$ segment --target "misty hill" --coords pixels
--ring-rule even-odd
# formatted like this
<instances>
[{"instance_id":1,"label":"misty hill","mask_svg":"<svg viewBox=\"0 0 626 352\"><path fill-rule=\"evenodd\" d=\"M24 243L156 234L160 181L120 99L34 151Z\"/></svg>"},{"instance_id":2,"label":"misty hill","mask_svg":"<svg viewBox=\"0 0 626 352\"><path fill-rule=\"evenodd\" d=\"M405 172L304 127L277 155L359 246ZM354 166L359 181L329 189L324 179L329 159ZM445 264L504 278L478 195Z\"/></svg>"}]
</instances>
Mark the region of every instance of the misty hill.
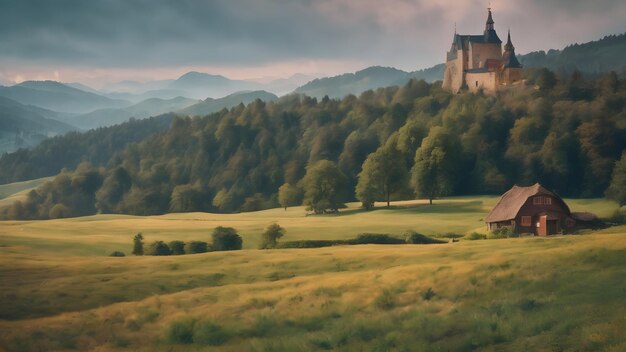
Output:
<instances>
[{"instance_id":1,"label":"misty hill","mask_svg":"<svg viewBox=\"0 0 626 352\"><path fill-rule=\"evenodd\" d=\"M232 80L220 75L214 75L192 71L183 75L168 85L167 89L186 92L185 96L193 98L204 99L208 97L220 97L240 91L262 89L263 85L261 83L239 80Z\"/></svg>"},{"instance_id":2,"label":"misty hill","mask_svg":"<svg viewBox=\"0 0 626 352\"><path fill-rule=\"evenodd\" d=\"M532 52L527 54L518 56L519 61L527 68L535 68L544 67L557 72L570 72L576 70L589 74L598 74L609 71L614 71L623 77L626 76L626 61L624 58L626 55L626 33L624 34L607 36L599 40L586 43L569 45L562 50L549 50L547 53L543 51Z\"/></svg>"},{"instance_id":3,"label":"misty hill","mask_svg":"<svg viewBox=\"0 0 626 352\"><path fill-rule=\"evenodd\" d=\"M115 109L100 109L84 114L75 116L68 120L71 124L83 129L88 129L113 125L125 122L131 118L141 119L166 113L180 110L199 102L197 100L180 97L176 98L168 99L151 98L125 108Z\"/></svg>"},{"instance_id":4,"label":"misty hill","mask_svg":"<svg viewBox=\"0 0 626 352\"><path fill-rule=\"evenodd\" d=\"M65 133L76 128L62 122L50 118L47 116L56 116L58 113L32 106L27 106L8 98L0 97L0 154L7 152L11 152L19 148L30 147L36 145L46 138Z\"/></svg>"},{"instance_id":5,"label":"misty hill","mask_svg":"<svg viewBox=\"0 0 626 352\"><path fill-rule=\"evenodd\" d=\"M0 155L0 184L10 183L16 180L29 180L57 174L64 168L74 169L81 161L87 161L96 165L104 165L115 155L131 143L138 142L150 136L168 129L174 116L172 113L140 120L133 120L117 125L100 128L84 132L72 132L46 139L36 146L29 149L21 149L11 153Z\"/></svg>"},{"instance_id":6,"label":"misty hill","mask_svg":"<svg viewBox=\"0 0 626 352\"><path fill-rule=\"evenodd\" d=\"M71 113L84 113L102 108L110 108L121 107L129 105L128 101L112 99L92 93L83 91L54 81L27 81L10 87L0 87L0 96L14 100L25 105L31 105L55 111Z\"/></svg>"},{"instance_id":7,"label":"misty hill","mask_svg":"<svg viewBox=\"0 0 626 352\"><path fill-rule=\"evenodd\" d=\"M253 91L251 92L238 92L219 99L212 99L210 98L181 110L177 111L180 114L194 116L202 116L219 111L225 108L230 108L242 104L246 105L258 99L266 102L278 100L277 95L264 91Z\"/></svg>"},{"instance_id":8,"label":"misty hill","mask_svg":"<svg viewBox=\"0 0 626 352\"><path fill-rule=\"evenodd\" d=\"M326 95L333 98L341 98L347 95L352 94L357 95L367 90L390 86L406 84L411 79L423 79L428 82L432 82L443 78L443 65L439 65L421 71L409 72L390 67L373 66L354 73L348 73L333 77L316 79L296 89L295 92L319 98L321 98Z\"/></svg>"}]
</instances>

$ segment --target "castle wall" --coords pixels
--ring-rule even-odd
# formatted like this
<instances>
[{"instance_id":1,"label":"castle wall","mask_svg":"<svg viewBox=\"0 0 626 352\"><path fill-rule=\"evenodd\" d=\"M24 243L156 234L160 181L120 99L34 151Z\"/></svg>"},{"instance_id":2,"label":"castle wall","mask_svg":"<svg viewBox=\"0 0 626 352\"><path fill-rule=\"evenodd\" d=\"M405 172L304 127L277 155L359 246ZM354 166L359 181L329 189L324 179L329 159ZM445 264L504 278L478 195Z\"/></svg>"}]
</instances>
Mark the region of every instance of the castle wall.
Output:
<instances>
[{"instance_id":1,"label":"castle wall","mask_svg":"<svg viewBox=\"0 0 626 352\"><path fill-rule=\"evenodd\" d=\"M452 60L446 62L446 68L444 74L443 89L456 93L460 90L463 84L464 76L463 62L466 55L462 50L458 50L456 59Z\"/></svg>"},{"instance_id":2,"label":"castle wall","mask_svg":"<svg viewBox=\"0 0 626 352\"><path fill-rule=\"evenodd\" d=\"M486 72L482 73L466 73L466 82L470 92L475 93L482 89L485 94L495 94L498 86L498 76L496 72Z\"/></svg>"},{"instance_id":3,"label":"castle wall","mask_svg":"<svg viewBox=\"0 0 626 352\"><path fill-rule=\"evenodd\" d=\"M502 76L502 84L511 84L517 81L519 81L523 79L522 70L521 68L507 68L503 71Z\"/></svg>"},{"instance_id":4,"label":"castle wall","mask_svg":"<svg viewBox=\"0 0 626 352\"><path fill-rule=\"evenodd\" d=\"M468 68L473 69L480 68L484 67L486 60L491 59L502 60L502 49L500 44L485 43L481 43L471 42L469 50L469 57Z\"/></svg>"}]
</instances>

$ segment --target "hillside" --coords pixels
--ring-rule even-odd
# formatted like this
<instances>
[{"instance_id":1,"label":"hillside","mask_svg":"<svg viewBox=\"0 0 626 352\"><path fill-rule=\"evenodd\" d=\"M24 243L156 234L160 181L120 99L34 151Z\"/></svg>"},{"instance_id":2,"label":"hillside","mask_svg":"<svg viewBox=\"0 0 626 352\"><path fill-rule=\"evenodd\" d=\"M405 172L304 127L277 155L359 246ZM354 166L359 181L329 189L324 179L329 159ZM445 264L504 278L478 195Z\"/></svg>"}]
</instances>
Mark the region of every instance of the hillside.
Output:
<instances>
[{"instance_id":1,"label":"hillside","mask_svg":"<svg viewBox=\"0 0 626 352\"><path fill-rule=\"evenodd\" d=\"M626 33L623 34L608 36L596 41L580 44L575 44L568 46L562 50L551 50L547 52L542 51L534 52L518 56L519 61L527 68L535 68L544 67L554 71L567 73L576 70L589 74L597 75L610 71L615 71L622 77L626 77L626 64L624 58L626 55Z\"/></svg>"},{"instance_id":2,"label":"hillside","mask_svg":"<svg viewBox=\"0 0 626 352\"><path fill-rule=\"evenodd\" d=\"M354 73L348 73L333 77L316 79L302 86L297 88L294 92L314 97L320 99L327 95L332 98L342 98L347 95L358 95L367 90L374 90L378 88L397 85L404 85L411 79L422 79L428 82L432 82L443 79L443 65L438 65L431 68L419 71L412 72L408 72L389 67L373 66Z\"/></svg>"},{"instance_id":3,"label":"hillside","mask_svg":"<svg viewBox=\"0 0 626 352\"><path fill-rule=\"evenodd\" d=\"M0 97L0 154L7 152L12 152L20 148L27 148L36 145L45 139L53 136L75 130L75 127L69 125L51 118L50 116L56 117L60 115L55 112L31 106L24 105L10 99Z\"/></svg>"},{"instance_id":4,"label":"hillside","mask_svg":"<svg viewBox=\"0 0 626 352\"><path fill-rule=\"evenodd\" d=\"M198 103L176 111L178 114L190 116L205 116L212 113L217 112L223 109L228 109L241 104L247 105L258 99L259 99L265 102L277 101L278 97L271 93L264 91L252 91L250 92L237 92L222 98L216 99L208 98Z\"/></svg>"},{"instance_id":5,"label":"hillside","mask_svg":"<svg viewBox=\"0 0 626 352\"><path fill-rule=\"evenodd\" d=\"M140 119L163 114L180 110L197 103L197 100L180 97L169 99L165 99L153 98L144 100L138 103L125 108L115 109L100 109L84 114L75 116L68 120L72 124L83 129L90 129L100 127L104 127L122 123L127 121L131 118Z\"/></svg>"},{"instance_id":6,"label":"hillside","mask_svg":"<svg viewBox=\"0 0 626 352\"><path fill-rule=\"evenodd\" d=\"M0 86L0 96L11 99L26 105L32 105L51 110L67 113L84 113L103 108L109 108L120 107L130 105L127 101L115 99L111 99L103 96L73 88L54 81L26 81L19 84L8 87Z\"/></svg>"},{"instance_id":7,"label":"hillside","mask_svg":"<svg viewBox=\"0 0 626 352\"><path fill-rule=\"evenodd\" d=\"M87 349L152 351L209 349L217 351L266 350L308 350L329 349L356 350L377 346L382 349L467 350L540 350L547 345L564 351L579 348L617 351L623 349L625 325L623 299L626 250L626 229L622 226L587 235L460 242L437 245L377 245L285 250L248 250L179 256L106 258L112 250L130 251L132 236L140 230L148 243L157 240L207 240L214 226L235 226L242 233L247 248L253 248L263 227L276 220L288 230L284 240L346 236L345 230L360 231L359 226L390 230L420 227L430 233L438 232L431 226L465 228L484 226L477 220L497 198L482 197L442 200L434 211L426 204L400 204L389 210L361 212L348 209L341 215L305 217L303 208L277 209L243 215L177 214L155 217L137 217L102 215L89 218L26 222L0 222L0 331L0 344L11 350ZM609 212L612 206L601 200L570 202L575 210L590 207Z\"/></svg>"},{"instance_id":8,"label":"hillside","mask_svg":"<svg viewBox=\"0 0 626 352\"><path fill-rule=\"evenodd\" d=\"M232 80L220 75L214 75L192 71L183 75L168 85L168 89L184 91L187 97L198 99L205 99L208 97L222 97L240 91L262 89L262 85L258 83L254 82L239 80Z\"/></svg>"},{"instance_id":9,"label":"hillside","mask_svg":"<svg viewBox=\"0 0 626 352\"><path fill-rule=\"evenodd\" d=\"M130 121L123 124L89 131L82 133L74 132L46 139L40 144L30 149L22 149L9 154L5 154L0 157L0 184L22 181L56 175L64 168L74 169L81 161L87 161L97 165L104 165L117 153L124 149L128 144L142 140L149 136L169 128L174 115L168 114L147 119Z\"/></svg>"}]
</instances>

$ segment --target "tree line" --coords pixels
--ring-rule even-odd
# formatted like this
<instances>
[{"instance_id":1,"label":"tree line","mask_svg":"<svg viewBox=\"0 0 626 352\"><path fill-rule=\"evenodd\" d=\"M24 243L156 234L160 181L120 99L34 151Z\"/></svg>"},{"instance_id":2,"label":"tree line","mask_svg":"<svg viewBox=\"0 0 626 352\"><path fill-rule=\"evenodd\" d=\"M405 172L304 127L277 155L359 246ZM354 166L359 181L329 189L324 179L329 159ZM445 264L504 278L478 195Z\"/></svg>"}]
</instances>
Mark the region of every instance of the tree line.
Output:
<instances>
[{"instance_id":1,"label":"tree line","mask_svg":"<svg viewBox=\"0 0 626 352\"><path fill-rule=\"evenodd\" d=\"M548 69L526 71L526 86L494 96L479 94L452 95L442 90L440 83L429 84L413 80L402 86L366 91L358 97L350 95L340 100L325 98L319 100L300 95L288 95L275 102L258 101L199 118L175 117L167 130L127 144L104 163L82 163L73 171L64 171L53 180L28 194L27 199L1 211L2 217L13 219L42 219L108 213L143 215L195 211L231 213L304 204L317 213L337 211L347 201L358 199L368 208L378 201L419 198L434 199L444 195L500 194L514 184L525 185L540 182L564 197L601 197L609 187L618 188L623 168L614 168L626 147L626 81L611 72L594 79L587 79L577 72L565 77L558 77Z\"/></svg>"}]
</instances>

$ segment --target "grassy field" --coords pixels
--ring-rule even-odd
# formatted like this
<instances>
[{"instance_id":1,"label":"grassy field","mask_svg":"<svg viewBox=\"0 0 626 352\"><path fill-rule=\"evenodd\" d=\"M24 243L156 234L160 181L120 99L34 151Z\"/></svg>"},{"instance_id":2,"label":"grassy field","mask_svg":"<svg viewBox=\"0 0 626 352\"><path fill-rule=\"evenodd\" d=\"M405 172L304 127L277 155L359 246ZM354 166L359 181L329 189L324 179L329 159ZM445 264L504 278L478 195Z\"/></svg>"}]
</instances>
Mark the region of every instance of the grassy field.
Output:
<instances>
[{"instance_id":1,"label":"grassy field","mask_svg":"<svg viewBox=\"0 0 626 352\"><path fill-rule=\"evenodd\" d=\"M497 197L463 197L438 200L433 207L418 201L395 203L392 208L363 212L354 203L339 215L307 216L304 208L277 209L245 214L223 215L198 213L143 217L101 215L52 221L0 222L0 351L96 350L163 351L286 351L309 350L388 351L512 350L517 351L622 351L626 349L626 226L614 227L590 234L549 238L529 238L462 242L437 245L348 246L314 249L256 250L259 234L269 223L278 222L289 231L283 240L350 238L363 231L399 234L410 228L430 235L450 232L465 233L485 229L482 220ZM210 231L216 226L233 226L243 234L245 251L162 257L106 257L112 250L130 251L133 234L143 232L147 242L155 240L210 240ZM601 216L609 216L618 205L598 199L594 200L567 200L574 211L590 210Z\"/></svg>"},{"instance_id":2,"label":"grassy field","mask_svg":"<svg viewBox=\"0 0 626 352\"><path fill-rule=\"evenodd\" d=\"M29 191L34 188L35 188L52 179L54 177L47 177L38 179L8 184L0 185L0 208L11 204L15 201L24 199Z\"/></svg>"}]
</instances>

